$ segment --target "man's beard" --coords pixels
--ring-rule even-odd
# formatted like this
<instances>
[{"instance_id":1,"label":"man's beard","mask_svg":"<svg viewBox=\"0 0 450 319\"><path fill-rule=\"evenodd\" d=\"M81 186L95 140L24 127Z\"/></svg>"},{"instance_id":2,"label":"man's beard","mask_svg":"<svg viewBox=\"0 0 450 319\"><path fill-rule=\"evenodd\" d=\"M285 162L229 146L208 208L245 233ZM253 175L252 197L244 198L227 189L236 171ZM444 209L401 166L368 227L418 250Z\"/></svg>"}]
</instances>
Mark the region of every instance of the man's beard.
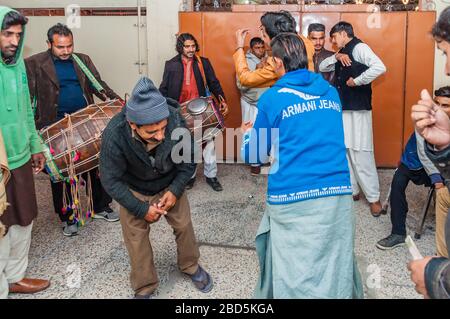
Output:
<instances>
[{"instance_id":1,"label":"man's beard","mask_svg":"<svg viewBox=\"0 0 450 319\"><path fill-rule=\"evenodd\" d=\"M72 56L70 55L65 55L63 56L62 56L57 57L61 60L67 60Z\"/></svg>"},{"instance_id":2,"label":"man's beard","mask_svg":"<svg viewBox=\"0 0 450 319\"><path fill-rule=\"evenodd\" d=\"M18 47L14 46L8 46L10 47L5 47L3 51L2 49L2 57L6 58L4 59L9 59L14 57L16 55ZM9 50L11 49L13 48L17 49L13 51Z\"/></svg>"},{"instance_id":3,"label":"man's beard","mask_svg":"<svg viewBox=\"0 0 450 319\"><path fill-rule=\"evenodd\" d=\"M2 51L1 52L1 59L5 62L3 63L10 65L8 64L13 64L15 61L16 56L17 52L17 49L16 51L12 53L11 51L6 52Z\"/></svg>"}]
</instances>

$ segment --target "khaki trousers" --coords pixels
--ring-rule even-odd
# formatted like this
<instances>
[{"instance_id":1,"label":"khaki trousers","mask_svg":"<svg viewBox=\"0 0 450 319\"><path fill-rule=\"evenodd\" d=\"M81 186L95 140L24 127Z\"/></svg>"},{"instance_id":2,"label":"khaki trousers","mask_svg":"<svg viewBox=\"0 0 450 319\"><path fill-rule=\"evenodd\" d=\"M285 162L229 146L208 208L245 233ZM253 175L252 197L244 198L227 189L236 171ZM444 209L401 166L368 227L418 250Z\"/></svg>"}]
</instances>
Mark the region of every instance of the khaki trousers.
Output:
<instances>
[{"instance_id":1,"label":"khaki trousers","mask_svg":"<svg viewBox=\"0 0 450 319\"><path fill-rule=\"evenodd\" d=\"M138 218L133 215L125 208L120 206L120 220L122 228L124 240L129 256L131 264L131 270L130 279L132 288L136 294L144 295L153 293L158 286L159 282L154 263L153 252L149 237L150 229L150 224L143 219ZM184 273L191 275L197 271L199 258L200 254L196 240L192 223L189 204L186 194L184 192L180 199L178 199L175 206L164 216L169 224L173 229L177 246L177 261L179 269ZM136 192L132 191L138 199L149 202L150 204L157 203L167 190L165 190L154 196L145 196Z\"/></svg>"},{"instance_id":2,"label":"khaki trousers","mask_svg":"<svg viewBox=\"0 0 450 319\"><path fill-rule=\"evenodd\" d=\"M447 187L444 187L437 190L436 195L436 239L437 255L444 257L449 257L446 245L445 232L445 226L447 218L449 207L450 209L450 196L449 191Z\"/></svg>"},{"instance_id":3,"label":"khaki trousers","mask_svg":"<svg viewBox=\"0 0 450 319\"><path fill-rule=\"evenodd\" d=\"M14 225L8 228L8 232L4 237L0 239L0 299L4 299L7 298L9 291L9 284L21 281L25 276L28 264L28 257L31 241L32 228L33 222L27 226Z\"/></svg>"}]
</instances>

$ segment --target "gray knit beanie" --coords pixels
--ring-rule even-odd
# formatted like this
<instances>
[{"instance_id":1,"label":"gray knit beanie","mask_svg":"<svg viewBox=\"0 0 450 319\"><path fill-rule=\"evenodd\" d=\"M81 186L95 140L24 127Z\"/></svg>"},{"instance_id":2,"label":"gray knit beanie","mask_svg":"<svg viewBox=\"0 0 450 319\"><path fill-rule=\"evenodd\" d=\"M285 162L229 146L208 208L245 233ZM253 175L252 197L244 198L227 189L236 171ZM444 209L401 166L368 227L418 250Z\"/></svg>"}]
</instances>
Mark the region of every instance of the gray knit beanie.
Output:
<instances>
[{"instance_id":1,"label":"gray knit beanie","mask_svg":"<svg viewBox=\"0 0 450 319\"><path fill-rule=\"evenodd\" d=\"M134 88L130 98L126 104L126 114L127 120L138 125L145 125L157 123L169 117L169 108L166 100L148 77L141 77Z\"/></svg>"}]
</instances>

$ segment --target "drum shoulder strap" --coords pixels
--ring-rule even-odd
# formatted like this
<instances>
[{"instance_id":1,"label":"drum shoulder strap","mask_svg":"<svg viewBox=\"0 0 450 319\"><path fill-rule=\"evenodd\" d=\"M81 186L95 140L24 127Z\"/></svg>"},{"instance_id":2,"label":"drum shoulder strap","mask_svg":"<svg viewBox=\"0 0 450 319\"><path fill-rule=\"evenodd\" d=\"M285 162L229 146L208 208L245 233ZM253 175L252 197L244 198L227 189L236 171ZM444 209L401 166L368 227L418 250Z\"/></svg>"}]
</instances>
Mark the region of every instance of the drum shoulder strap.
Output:
<instances>
[{"instance_id":1,"label":"drum shoulder strap","mask_svg":"<svg viewBox=\"0 0 450 319\"><path fill-rule=\"evenodd\" d=\"M86 76L89 80L93 86L99 93L102 91L104 91L104 89L89 69L83 62L76 54L72 54L74 60Z\"/></svg>"},{"instance_id":2,"label":"drum shoulder strap","mask_svg":"<svg viewBox=\"0 0 450 319\"><path fill-rule=\"evenodd\" d=\"M204 70L203 64L200 56L199 55L195 55L197 60L199 69L202 76L206 92L206 95L209 96L211 95L211 93L208 86L206 79L206 76Z\"/></svg>"}]
</instances>

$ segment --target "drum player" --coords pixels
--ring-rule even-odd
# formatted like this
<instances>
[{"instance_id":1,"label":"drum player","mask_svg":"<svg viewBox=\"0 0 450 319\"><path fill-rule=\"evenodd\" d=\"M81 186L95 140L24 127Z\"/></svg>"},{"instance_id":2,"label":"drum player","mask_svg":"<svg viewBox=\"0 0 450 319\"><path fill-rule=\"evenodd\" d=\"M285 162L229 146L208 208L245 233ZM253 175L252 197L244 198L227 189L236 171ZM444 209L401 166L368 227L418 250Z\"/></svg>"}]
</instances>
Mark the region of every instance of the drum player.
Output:
<instances>
[{"instance_id":1,"label":"drum player","mask_svg":"<svg viewBox=\"0 0 450 319\"><path fill-rule=\"evenodd\" d=\"M48 50L34 55L25 60L27 71L29 88L35 114L36 129L40 129L61 120L67 114L73 113L89 105L94 103L94 94L103 101L110 99L121 99L101 78L99 73L88 55L78 53L74 54L74 46L73 35L70 29L65 25L58 23L49 29L47 35ZM94 211L94 218L114 222L119 220L118 212L112 210L109 205L112 200L102 187L98 173L98 169L94 169L83 175L83 179L87 180L87 174L90 174ZM78 226L71 213L67 213L63 206L63 196L70 197L69 191L64 194L63 182L51 183L54 208L63 224L63 235L68 236L75 236L78 231Z\"/></svg>"},{"instance_id":2,"label":"drum player","mask_svg":"<svg viewBox=\"0 0 450 319\"><path fill-rule=\"evenodd\" d=\"M177 37L176 48L178 55L166 62L162 80L159 89L163 96L172 98L181 104L188 101L201 97L205 97L212 93L218 101L220 97L225 98L221 85L215 74L214 70L210 62L207 58L197 56L196 54L200 49L197 41L194 36L188 33L182 33ZM222 191L223 189L217 178L217 165L215 152L214 141L210 140L206 145L203 152L204 162L204 173L207 183L215 191ZM223 102L221 112L225 117L228 112L228 106ZM187 186L187 190L193 187L195 180L195 172Z\"/></svg>"}]
</instances>

